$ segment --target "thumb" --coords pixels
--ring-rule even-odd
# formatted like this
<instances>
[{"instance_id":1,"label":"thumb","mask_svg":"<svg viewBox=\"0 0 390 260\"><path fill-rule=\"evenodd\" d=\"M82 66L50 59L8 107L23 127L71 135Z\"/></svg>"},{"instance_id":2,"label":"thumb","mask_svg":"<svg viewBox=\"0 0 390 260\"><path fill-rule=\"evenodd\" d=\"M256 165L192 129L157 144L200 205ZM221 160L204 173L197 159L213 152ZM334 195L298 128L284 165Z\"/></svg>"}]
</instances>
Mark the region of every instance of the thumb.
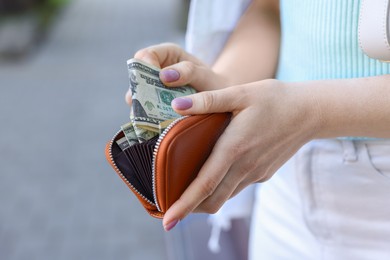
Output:
<instances>
[{"instance_id":1,"label":"thumb","mask_svg":"<svg viewBox=\"0 0 390 260\"><path fill-rule=\"evenodd\" d=\"M233 87L229 87L221 90L209 91L200 92L192 95L187 96L173 99L171 104L174 110L180 114L183 115L204 114L213 113L232 112L238 108L240 99L237 94L237 90Z\"/></svg>"},{"instance_id":2,"label":"thumb","mask_svg":"<svg viewBox=\"0 0 390 260\"><path fill-rule=\"evenodd\" d=\"M189 85L200 91L215 89L217 85L218 86L224 85L219 76L213 71L209 68L204 65L200 65L193 62L187 61L182 61L176 64L166 67L160 71L160 78L166 86L175 87Z\"/></svg>"}]
</instances>

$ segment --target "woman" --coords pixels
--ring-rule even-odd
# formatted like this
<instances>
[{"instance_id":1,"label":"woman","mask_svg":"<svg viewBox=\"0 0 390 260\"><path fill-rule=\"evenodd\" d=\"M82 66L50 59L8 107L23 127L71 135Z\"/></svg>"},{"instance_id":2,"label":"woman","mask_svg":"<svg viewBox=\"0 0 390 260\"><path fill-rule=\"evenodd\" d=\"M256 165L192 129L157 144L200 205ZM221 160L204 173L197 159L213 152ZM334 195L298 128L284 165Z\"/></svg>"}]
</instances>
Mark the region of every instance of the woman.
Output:
<instances>
[{"instance_id":1,"label":"woman","mask_svg":"<svg viewBox=\"0 0 390 260\"><path fill-rule=\"evenodd\" d=\"M360 1L354 0L273 0L253 0L211 68L175 45L163 44L149 47L136 52L135 57L163 68L160 77L165 84L172 87L189 84L201 92L184 98L175 99L172 103L173 108L182 115L224 112L233 112L233 118L197 177L181 197L166 213L163 223L165 229L170 230L182 219L192 212L214 213L230 198L252 183L264 182L260 191L261 203L256 205L252 228L250 254L252 259L387 259L390 255L390 203L387 193L390 189L390 140L390 99L390 65L369 58L359 49L357 33Z\"/></svg>"}]
</instances>

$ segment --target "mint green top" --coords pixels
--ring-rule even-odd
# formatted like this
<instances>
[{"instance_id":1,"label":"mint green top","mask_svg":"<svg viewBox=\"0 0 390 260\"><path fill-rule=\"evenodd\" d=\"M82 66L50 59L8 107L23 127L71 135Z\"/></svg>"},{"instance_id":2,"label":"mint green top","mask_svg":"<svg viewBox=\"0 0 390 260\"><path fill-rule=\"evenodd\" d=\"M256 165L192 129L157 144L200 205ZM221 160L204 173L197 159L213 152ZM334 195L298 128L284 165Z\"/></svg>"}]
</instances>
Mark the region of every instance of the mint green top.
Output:
<instances>
[{"instance_id":1,"label":"mint green top","mask_svg":"<svg viewBox=\"0 0 390 260\"><path fill-rule=\"evenodd\" d=\"M359 16L360 0L280 0L282 27L282 44L281 49L280 64L277 76L279 80L288 81L299 81L325 79L349 78L373 76L390 73L390 64L381 62L368 57L360 50L358 42L358 22Z\"/></svg>"},{"instance_id":2,"label":"mint green top","mask_svg":"<svg viewBox=\"0 0 390 260\"><path fill-rule=\"evenodd\" d=\"M386 74L390 74L390 63L386 63L370 58L363 53L358 44L358 27L360 0L280 0L282 31L282 43L277 78L283 81L301 81L327 79L335 79L365 77ZM341 139L364 140L373 138L361 137L341 137Z\"/></svg>"}]
</instances>

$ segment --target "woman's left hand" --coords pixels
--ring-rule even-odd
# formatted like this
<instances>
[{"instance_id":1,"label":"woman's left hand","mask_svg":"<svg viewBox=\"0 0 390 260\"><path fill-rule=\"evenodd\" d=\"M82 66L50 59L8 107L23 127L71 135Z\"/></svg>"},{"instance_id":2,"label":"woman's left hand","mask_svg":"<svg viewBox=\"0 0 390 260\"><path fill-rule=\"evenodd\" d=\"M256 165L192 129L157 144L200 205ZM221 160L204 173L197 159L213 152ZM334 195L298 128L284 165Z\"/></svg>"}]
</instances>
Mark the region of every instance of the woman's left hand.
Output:
<instances>
[{"instance_id":1,"label":"woman's left hand","mask_svg":"<svg viewBox=\"0 0 390 260\"><path fill-rule=\"evenodd\" d=\"M215 213L227 200L252 183L265 181L272 177L276 170L283 164L304 144L313 138L320 126L321 119L319 115L315 101L305 88L297 86L291 87L286 83L275 80L265 80L249 84L231 87L220 90L206 91L182 98L175 99L172 103L173 108L182 115L228 112L233 114L232 120L217 142L210 156L201 169L197 177L180 197L169 209L166 213L163 221L164 229L169 230L180 220L192 212L198 212Z\"/></svg>"}]
</instances>

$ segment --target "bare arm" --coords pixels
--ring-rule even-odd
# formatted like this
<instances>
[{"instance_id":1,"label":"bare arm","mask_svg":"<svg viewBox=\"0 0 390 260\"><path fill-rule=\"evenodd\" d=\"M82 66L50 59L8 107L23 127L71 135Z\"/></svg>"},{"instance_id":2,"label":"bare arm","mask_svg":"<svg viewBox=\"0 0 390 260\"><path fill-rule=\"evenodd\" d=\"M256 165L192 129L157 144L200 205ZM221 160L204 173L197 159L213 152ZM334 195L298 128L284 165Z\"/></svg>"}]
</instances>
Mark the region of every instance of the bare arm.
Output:
<instances>
[{"instance_id":1,"label":"bare arm","mask_svg":"<svg viewBox=\"0 0 390 260\"><path fill-rule=\"evenodd\" d=\"M216 61L212 69L197 58L186 52L177 45L167 43L151 46L137 51L134 57L154 65L163 69L160 75L161 80L168 86L174 87L185 85L191 85L199 91L212 90L224 88L229 86L252 82L264 79L273 78L277 67L280 42L280 33L279 0L253 0L248 8L241 18ZM127 103L131 104L131 94L129 91L126 96ZM178 73L172 74L172 70Z\"/></svg>"},{"instance_id":2,"label":"bare arm","mask_svg":"<svg viewBox=\"0 0 390 260\"><path fill-rule=\"evenodd\" d=\"M275 80L264 80L214 91L202 92L189 96L191 106L182 109L178 106L173 107L184 115L231 111L233 115L233 119L217 143L212 153L194 181L177 202L169 209L164 218L164 224L167 228L175 220L184 218L190 211L214 213L222 206L225 201L236 194L251 183L265 181L272 177L276 170L284 163L305 143L315 138L333 138L343 136L363 136L385 138L390 138L390 75L374 77L337 80L310 81L302 82L286 83Z\"/></svg>"},{"instance_id":3,"label":"bare arm","mask_svg":"<svg viewBox=\"0 0 390 260\"><path fill-rule=\"evenodd\" d=\"M245 12L214 65L213 69L217 74L221 74L227 78L230 85L241 84L274 77L278 59L280 40L280 28L279 5L279 1L271 0L254 0Z\"/></svg>"},{"instance_id":4,"label":"bare arm","mask_svg":"<svg viewBox=\"0 0 390 260\"><path fill-rule=\"evenodd\" d=\"M181 197L167 212L164 218L164 227L168 230L191 212L202 212L215 213L225 201L253 182L266 181L305 143L316 138L333 138L343 136L363 136L385 138L390 138L390 75L363 78L298 82L284 82L268 79L274 77L278 57L280 34L278 0L255 0L242 18L236 29L230 38L212 70L190 55L177 47L169 45L152 46L135 54L164 68L160 76L165 83L174 86L189 84L202 91L172 103L175 110L183 115L187 115L224 112L233 112L232 120L218 141L211 154L195 179ZM163 72L177 72L174 78Z\"/></svg>"},{"instance_id":5,"label":"bare arm","mask_svg":"<svg viewBox=\"0 0 390 260\"><path fill-rule=\"evenodd\" d=\"M334 80L311 81L300 83L290 83L292 88L300 85L307 93L313 97L318 107L320 121L318 127L319 130L314 137L319 138L331 138L343 136L363 136L383 138L390 138L390 75L383 75L374 77Z\"/></svg>"}]
</instances>

